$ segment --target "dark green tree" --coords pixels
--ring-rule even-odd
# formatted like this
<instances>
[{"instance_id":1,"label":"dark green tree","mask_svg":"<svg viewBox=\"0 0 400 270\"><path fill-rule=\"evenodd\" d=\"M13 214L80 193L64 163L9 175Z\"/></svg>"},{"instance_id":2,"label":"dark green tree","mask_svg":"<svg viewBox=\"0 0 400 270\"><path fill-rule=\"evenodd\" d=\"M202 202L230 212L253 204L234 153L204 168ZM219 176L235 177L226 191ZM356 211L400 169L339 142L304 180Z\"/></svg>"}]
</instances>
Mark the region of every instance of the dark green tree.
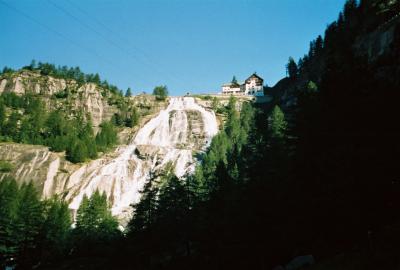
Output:
<instances>
[{"instance_id":1,"label":"dark green tree","mask_svg":"<svg viewBox=\"0 0 400 270\"><path fill-rule=\"evenodd\" d=\"M0 100L0 135L2 135L4 125L6 122L6 108L2 100Z\"/></svg>"},{"instance_id":2,"label":"dark green tree","mask_svg":"<svg viewBox=\"0 0 400 270\"><path fill-rule=\"evenodd\" d=\"M42 243L41 244L42 252L41 256L43 261L55 261L60 259L64 257L69 249L69 240L71 231L72 221L70 211L68 208L68 204L56 197L46 201L44 205L44 220L41 232Z\"/></svg>"},{"instance_id":3,"label":"dark green tree","mask_svg":"<svg viewBox=\"0 0 400 270\"><path fill-rule=\"evenodd\" d=\"M156 212L158 208L158 197L159 189L157 179L155 179L154 175L150 175L149 181L147 181L141 193L141 198L139 202L133 205L134 213L134 218L129 222L128 226L129 234L134 235L147 230L156 222Z\"/></svg>"},{"instance_id":4,"label":"dark green tree","mask_svg":"<svg viewBox=\"0 0 400 270\"><path fill-rule=\"evenodd\" d=\"M30 70L34 70L36 67L36 60L33 59L30 64L29 66Z\"/></svg>"},{"instance_id":5,"label":"dark green tree","mask_svg":"<svg viewBox=\"0 0 400 270\"><path fill-rule=\"evenodd\" d=\"M212 106L211 104L213 111L217 113L220 107L220 104L217 98L218 97L214 97L212 101Z\"/></svg>"},{"instance_id":6,"label":"dark green tree","mask_svg":"<svg viewBox=\"0 0 400 270\"><path fill-rule=\"evenodd\" d=\"M45 127L47 115L43 101L30 95L25 95L24 99L25 103L25 113L27 114L22 121L21 125L20 132L19 140L24 143L39 144L43 144L43 135L45 131Z\"/></svg>"},{"instance_id":7,"label":"dark green tree","mask_svg":"<svg viewBox=\"0 0 400 270\"><path fill-rule=\"evenodd\" d=\"M5 66L2 71L2 74L5 74L14 72L14 70L13 69L6 66Z\"/></svg>"},{"instance_id":8,"label":"dark green tree","mask_svg":"<svg viewBox=\"0 0 400 270\"><path fill-rule=\"evenodd\" d=\"M233 76L232 80L231 81L232 84L237 84L238 83L236 77L237 76Z\"/></svg>"},{"instance_id":9,"label":"dark green tree","mask_svg":"<svg viewBox=\"0 0 400 270\"><path fill-rule=\"evenodd\" d=\"M81 129L79 129L78 137L79 135L79 137L83 142L86 146L87 152L87 157L93 159L97 157L97 147L94 135L93 126L93 124L90 115L87 115L86 120L87 121L81 121L84 122L79 125L81 125Z\"/></svg>"},{"instance_id":10,"label":"dark green tree","mask_svg":"<svg viewBox=\"0 0 400 270\"><path fill-rule=\"evenodd\" d=\"M89 156L87 147L85 143L81 140L79 138L73 137L69 140L69 144L66 149L66 158L70 161L74 163L77 163L84 162L87 158Z\"/></svg>"},{"instance_id":11,"label":"dark green tree","mask_svg":"<svg viewBox=\"0 0 400 270\"><path fill-rule=\"evenodd\" d=\"M49 137L64 136L68 131L67 129L66 118L65 114L61 111L59 110L55 110L50 112L46 122L46 136Z\"/></svg>"},{"instance_id":12,"label":"dark green tree","mask_svg":"<svg viewBox=\"0 0 400 270\"><path fill-rule=\"evenodd\" d=\"M126 118L125 122L125 126L129 127L133 127L137 125L138 125L139 121L139 113L135 106L134 108L131 109L130 115Z\"/></svg>"},{"instance_id":13,"label":"dark green tree","mask_svg":"<svg viewBox=\"0 0 400 270\"><path fill-rule=\"evenodd\" d=\"M112 241L117 239L120 235L120 232L118 228L118 221L112 216L105 193L101 194L97 189L89 199L85 194L77 213L76 226L73 232L76 246L78 254L82 253L85 254L102 253L102 249L106 249L105 245L109 245Z\"/></svg>"},{"instance_id":14,"label":"dark green tree","mask_svg":"<svg viewBox=\"0 0 400 270\"><path fill-rule=\"evenodd\" d=\"M292 57L291 58L290 56L289 61L286 67L289 78L296 78L298 74L298 68L296 63Z\"/></svg>"},{"instance_id":15,"label":"dark green tree","mask_svg":"<svg viewBox=\"0 0 400 270\"><path fill-rule=\"evenodd\" d=\"M126 90L125 97L131 97L132 95L132 93L131 88L129 88Z\"/></svg>"},{"instance_id":16,"label":"dark green tree","mask_svg":"<svg viewBox=\"0 0 400 270\"><path fill-rule=\"evenodd\" d=\"M168 95L168 91L167 86L163 85L161 86L156 86L153 91L153 95L155 95L157 100L164 100L166 99Z\"/></svg>"},{"instance_id":17,"label":"dark green tree","mask_svg":"<svg viewBox=\"0 0 400 270\"><path fill-rule=\"evenodd\" d=\"M99 85L101 82L101 81L100 77L98 73L97 73L94 75L93 82Z\"/></svg>"},{"instance_id":18,"label":"dark green tree","mask_svg":"<svg viewBox=\"0 0 400 270\"><path fill-rule=\"evenodd\" d=\"M14 141L18 141L19 137L19 132L18 123L21 117L19 113L17 111L13 111L9 117L6 123L3 128L3 134L9 138L13 139Z\"/></svg>"},{"instance_id":19,"label":"dark green tree","mask_svg":"<svg viewBox=\"0 0 400 270\"><path fill-rule=\"evenodd\" d=\"M96 136L96 142L97 146L100 151L104 151L116 144L118 140L117 135L117 133L114 126L111 122L103 122L101 125L101 130Z\"/></svg>"},{"instance_id":20,"label":"dark green tree","mask_svg":"<svg viewBox=\"0 0 400 270\"><path fill-rule=\"evenodd\" d=\"M189 191L185 185L173 172L171 167L161 178L161 187L158 196L158 206L156 210L157 219L157 225L154 231L157 235L159 246L169 252L170 252L177 248L184 246L188 255L191 252L188 238L190 229L187 218L191 208L190 201L191 197ZM160 225L165 230L159 230Z\"/></svg>"},{"instance_id":21,"label":"dark green tree","mask_svg":"<svg viewBox=\"0 0 400 270\"><path fill-rule=\"evenodd\" d=\"M20 268L30 267L36 263L40 254L38 247L40 240L40 232L43 221L43 204L42 204L38 193L32 182L22 185L20 189L20 196L17 208L16 220L14 225L15 237L18 242L18 248L17 263Z\"/></svg>"},{"instance_id":22,"label":"dark green tree","mask_svg":"<svg viewBox=\"0 0 400 270\"><path fill-rule=\"evenodd\" d=\"M347 0L344 6L343 12L344 18L347 21L353 19L357 11L358 6L357 1L358 0Z\"/></svg>"},{"instance_id":23,"label":"dark green tree","mask_svg":"<svg viewBox=\"0 0 400 270\"><path fill-rule=\"evenodd\" d=\"M10 258L16 257L18 250L18 242L16 237L15 228L15 222L17 218L17 214L19 197L19 189L14 179L6 178L0 182L0 267L5 268L5 266L9 264L13 264Z\"/></svg>"},{"instance_id":24,"label":"dark green tree","mask_svg":"<svg viewBox=\"0 0 400 270\"><path fill-rule=\"evenodd\" d=\"M235 97L231 96L229 100L227 114L227 120L225 126L225 130L227 135L232 142L235 143L239 140L240 132L240 126L239 113L237 109L237 101Z\"/></svg>"},{"instance_id":25,"label":"dark green tree","mask_svg":"<svg viewBox=\"0 0 400 270\"><path fill-rule=\"evenodd\" d=\"M284 138L285 135L287 130L287 123L283 112L280 108L280 107L276 105L273 110L270 117L268 118L270 135L273 138L280 139Z\"/></svg>"}]
</instances>

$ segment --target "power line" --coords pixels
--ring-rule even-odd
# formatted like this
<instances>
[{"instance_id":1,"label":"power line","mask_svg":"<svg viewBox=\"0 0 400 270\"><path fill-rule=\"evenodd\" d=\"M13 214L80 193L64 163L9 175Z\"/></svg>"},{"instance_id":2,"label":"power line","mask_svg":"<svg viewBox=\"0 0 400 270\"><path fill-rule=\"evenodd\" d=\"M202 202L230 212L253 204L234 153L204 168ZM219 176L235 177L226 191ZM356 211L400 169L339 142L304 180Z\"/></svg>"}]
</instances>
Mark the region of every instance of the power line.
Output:
<instances>
[{"instance_id":1,"label":"power line","mask_svg":"<svg viewBox=\"0 0 400 270\"><path fill-rule=\"evenodd\" d=\"M156 71L158 73L163 73L156 69L149 66L146 62L140 60L137 56L133 54L128 50L123 47L122 47L117 43L110 39L99 31L93 27L84 22L67 10L59 5L55 4L52 0L46 0L50 3L56 8L58 9L91 31L98 35L110 44L115 47L124 52L129 56L141 62L149 67L152 71ZM104 24L100 22L101 25L106 29L112 33L116 33L110 29ZM80 8L79 9L80 11L85 13L86 15L91 16ZM179 82L181 82L172 77L170 78ZM144 52L140 52L145 56L146 56ZM150 62L148 59L146 60ZM70 0L69 3L71 3Z\"/></svg>"},{"instance_id":2,"label":"power line","mask_svg":"<svg viewBox=\"0 0 400 270\"><path fill-rule=\"evenodd\" d=\"M91 20L95 22L102 27L119 38L125 44L127 44L134 49L143 55L143 56L146 60L147 61L154 66L159 73L163 73L165 74L174 80L179 83L181 83L182 79L177 79L174 74L170 74L170 77L167 73L163 72L163 69L157 69L157 67L161 65L162 67L162 64L153 61L148 55L145 51L131 43L131 42L122 35L117 32L113 30L100 20L93 16L88 12L72 1L70 0L66 0L70 5L74 7L87 17L91 18Z\"/></svg>"},{"instance_id":3,"label":"power line","mask_svg":"<svg viewBox=\"0 0 400 270\"><path fill-rule=\"evenodd\" d=\"M93 16L88 12L82 8L78 5L69 0L66 0L70 5L74 7L82 13L88 17L89 17L99 25L108 31L116 36L122 41L139 52L145 57L147 61L156 66L159 64L154 62L153 62L146 52L133 44L127 39L122 35L108 27L107 25L100 20Z\"/></svg>"},{"instance_id":4,"label":"power line","mask_svg":"<svg viewBox=\"0 0 400 270\"><path fill-rule=\"evenodd\" d=\"M87 48L88 47L83 46L77 42L76 42L72 39L58 31L35 19L35 18L24 12L9 4L3 0L0 0L0 4L1 3L10 9L28 19L39 25L48 31L66 40L75 46L101 59L109 64L113 67L117 67L118 66L114 63L105 58L101 55L91 49Z\"/></svg>"}]
</instances>

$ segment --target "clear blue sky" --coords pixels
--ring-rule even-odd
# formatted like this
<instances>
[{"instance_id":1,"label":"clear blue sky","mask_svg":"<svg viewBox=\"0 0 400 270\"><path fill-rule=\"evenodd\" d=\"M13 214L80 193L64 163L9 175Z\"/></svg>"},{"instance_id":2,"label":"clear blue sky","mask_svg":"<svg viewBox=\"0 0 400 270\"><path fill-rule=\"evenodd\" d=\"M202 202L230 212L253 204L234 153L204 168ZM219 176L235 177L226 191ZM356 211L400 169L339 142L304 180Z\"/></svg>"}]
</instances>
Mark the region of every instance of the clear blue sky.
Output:
<instances>
[{"instance_id":1,"label":"clear blue sky","mask_svg":"<svg viewBox=\"0 0 400 270\"><path fill-rule=\"evenodd\" d=\"M17 68L30 63L31 59L58 65L80 66L83 71L89 73L98 72L101 77L123 89L131 87L134 93L141 91L151 92L153 87L160 84L166 84L173 95L181 95L188 91L199 93L218 91L222 83L230 81L234 74L241 81L255 71L264 78L267 85L273 85L285 75L285 65L290 55L297 59L308 51L309 42L319 34L323 34L326 25L336 19L345 1L343 0L130 0L0 0L0 67L6 66Z\"/></svg>"}]
</instances>

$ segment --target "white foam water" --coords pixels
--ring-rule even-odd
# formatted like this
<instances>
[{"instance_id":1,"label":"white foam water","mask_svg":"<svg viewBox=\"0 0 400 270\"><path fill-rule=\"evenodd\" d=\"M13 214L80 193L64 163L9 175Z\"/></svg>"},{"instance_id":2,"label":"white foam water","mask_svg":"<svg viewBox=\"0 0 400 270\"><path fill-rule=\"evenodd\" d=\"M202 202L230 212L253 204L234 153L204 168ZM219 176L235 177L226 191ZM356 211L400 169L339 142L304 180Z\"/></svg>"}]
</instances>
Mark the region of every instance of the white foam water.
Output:
<instances>
[{"instance_id":1,"label":"white foam water","mask_svg":"<svg viewBox=\"0 0 400 270\"><path fill-rule=\"evenodd\" d=\"M212 137L218 133L218 125L214 112L206 109L195 102L194 98L188 97L171 98L167 108L161 112L142 127L128 146L118 149L117 157L97 163L95 168L89 169L89 165L83 167L71 175L68 187L71 202L69 207L74 210L78 209L84 195L90 196L96 190L106 193L111 204L112 214L124 218L131 213L130 204L140 201L140 192L152 172L161 169L171 161L174 166L175 174L180 177L193 171L196 162L191 154L195 150L203 150L210 144ZM193 131L189 126L188 114L193 111L201 115L202 143L200 149L193 149L194 146L187 142L193 137ZM137 147L151 148L155 154L150 158L141 158L138 154Z\"/></svg>"}]
</instances>

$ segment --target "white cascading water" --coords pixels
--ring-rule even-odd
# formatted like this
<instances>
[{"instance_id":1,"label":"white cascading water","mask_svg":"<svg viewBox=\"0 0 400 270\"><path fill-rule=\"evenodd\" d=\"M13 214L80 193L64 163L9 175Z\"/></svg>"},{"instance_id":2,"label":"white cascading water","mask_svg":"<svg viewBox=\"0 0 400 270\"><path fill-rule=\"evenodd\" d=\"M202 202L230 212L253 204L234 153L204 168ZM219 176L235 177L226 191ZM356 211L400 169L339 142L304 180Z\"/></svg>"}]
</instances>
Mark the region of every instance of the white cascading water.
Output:
<instances>
[{"instance_id":1,"label":"white cascading water","mask_svg":"<svg viewBox=\"0 0 400 270\"><path fill-rule=\"evenodd\" d=\"M174 166L175 174L179 177L191 172L196 164L192 155L193 151L203 150L210 144L212 137L218 133L218 126L214 112L207 110L195 102L194 98L188 97L171 98L168 107L151 120L140 129L133 140L129 145L118 150L118 156L110 160L105 160L85 177L80 177L86 172L83 170L75 172L76 176L71 176L71 180L68 185L70 203L69 207L74 210L78 209L84 194L89 196L96 190L106 193L111 204L112 214L122 218L129 217L131 213L130 204L140 201L140 192L149 177L150 173L161 169L171 161ZM197 122L197 129L193 127L193 122L189 117L191 113L200 117ZM200 133L200 146L193 143L193 138ZM147 154L146 159L139 155L139 150Z\"/></svg>"}]
</instances>

